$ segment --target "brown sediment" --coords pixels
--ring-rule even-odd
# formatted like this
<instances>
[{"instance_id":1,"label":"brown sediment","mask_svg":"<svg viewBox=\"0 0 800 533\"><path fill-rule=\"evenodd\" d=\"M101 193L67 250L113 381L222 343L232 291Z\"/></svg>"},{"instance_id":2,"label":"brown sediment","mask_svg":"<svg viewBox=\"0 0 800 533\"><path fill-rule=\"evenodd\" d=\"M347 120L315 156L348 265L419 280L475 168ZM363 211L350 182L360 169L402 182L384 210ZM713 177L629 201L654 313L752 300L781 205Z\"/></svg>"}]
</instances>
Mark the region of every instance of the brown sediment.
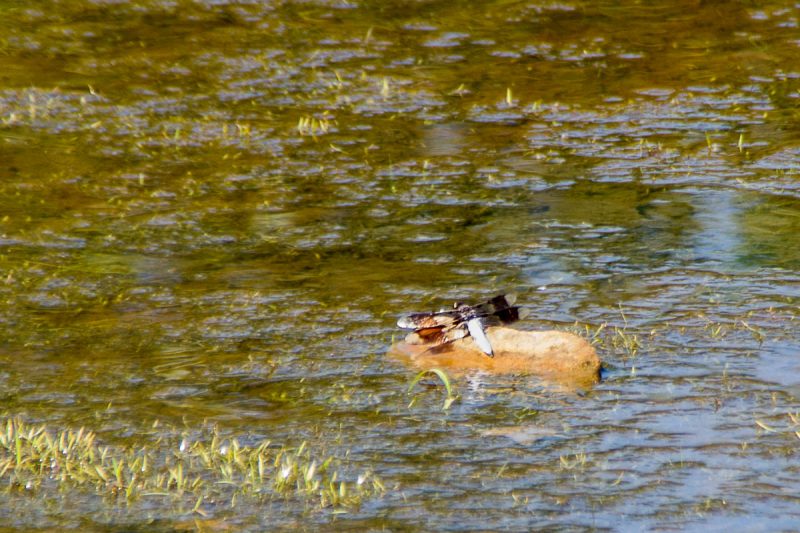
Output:
<instances>
[{"instance_id":1,"label":"brown sediment","mask_svg":"<svg viewBox=\"0 0 800 533\"><path fill-rule=\"evenodd\" d=\"M504 327L489 327L486 332L494 351L494 357L490 357L481 351L469 336L439 347L424 343L413 333L404 340L393 345L389 353L421 369L440 368L458 373L478 370L494 374L530 374L565 382L588 384L599 381L601 362L595 350L586 339L571 333L560 331L522 331Z\"/></svg>"}]
</instances>

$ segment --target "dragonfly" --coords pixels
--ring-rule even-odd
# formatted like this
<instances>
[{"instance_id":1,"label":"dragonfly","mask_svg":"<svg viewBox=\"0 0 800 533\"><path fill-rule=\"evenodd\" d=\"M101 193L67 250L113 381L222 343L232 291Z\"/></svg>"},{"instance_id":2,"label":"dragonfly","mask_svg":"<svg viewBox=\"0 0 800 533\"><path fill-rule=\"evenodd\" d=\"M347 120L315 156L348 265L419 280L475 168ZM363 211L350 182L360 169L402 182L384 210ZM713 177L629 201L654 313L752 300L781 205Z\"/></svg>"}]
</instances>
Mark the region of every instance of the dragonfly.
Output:
<instances>
[{"instance_id":1,"label":"dragonfly","mask_svg":"<svg viewBox=\"0 0 800 533\"><path fill-rule=\"evenodd\" d=\"M482 304L474 305L455 303L452 310L442 310L438 312L422 313L415 313L402 318L397 323L400 328L413 330L416 335L425 342L433 344L432 348L437 348L470 335L481 350L490 357L494 357L494 352L490 342L485 332L485 328L490 325L503 324L511 324L527 316L528 310L513 305L517 299L515 294L507 294L494 297Z\"/></svg>"}]
</instances>

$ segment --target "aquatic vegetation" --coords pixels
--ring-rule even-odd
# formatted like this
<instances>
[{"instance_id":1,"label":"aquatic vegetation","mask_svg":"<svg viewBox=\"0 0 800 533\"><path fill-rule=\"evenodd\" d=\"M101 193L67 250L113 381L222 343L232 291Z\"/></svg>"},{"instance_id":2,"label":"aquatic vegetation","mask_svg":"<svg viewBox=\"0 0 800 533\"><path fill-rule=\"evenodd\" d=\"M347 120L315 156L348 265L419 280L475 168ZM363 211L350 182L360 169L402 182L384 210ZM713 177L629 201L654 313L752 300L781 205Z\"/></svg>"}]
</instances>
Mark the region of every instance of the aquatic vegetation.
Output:
<instances>
[{"instance_id":1,"label":"aquatic vegetation","mask_svg":"<svg viewBox=\"0 0 800 533\"><path fill-rule=\"evenodd\" d=\"M303 116L298 120L297 129L300 135L313 137L328 133L331 126L331 121L328 117L319 118L308 116Z\"/></svg>"},{"instance_id":2,"label":"aquatic vegetation","mask_svg":"<svg viewBox=\"0 0 800 533\"><path fill-rule=\"evenodd\" d=\"M588 324L580 325L576 323L572 328L568 328L569 331L583 336L589 340L591 344L604 351L612 351L619 354L625 359L631 359L635 358L642 347L643 343L639 335L628 330L627 324L622 327L616 326L609 327L607 323L603 323L598 326L594 327ZM651 337L654 333L655 332L651 332Z\"/></svg>"},{"instance_id":3,"label":"aquatic vegetation","mask_svg":"<svg viewBox=\"0 0 800 533\"><path fill-rule=\"evenodd\" d=\"M785 413L789 420L788 425L782 416L776 415L768 415L761 419L757 418L754 421L756 426L760 429L763 434L791 435L800 440L800 411L790 412ZM765 421L768 418L772 418L770 422Z\"/></svg>"},{"instance_id":4,"label":"aquatic vegetation","mask_svg":"<svg viewBox=\"0 0 800 533\"><path fill-rule=\"evenodd\" d=\"M614 334L611 339L611 344L614 348L623 352L629 358L635 358L641 346L641 341L637 335L627 332L626 328L613 327Z\"/></svg>"},{"instance_id":5,"label":"aquatic vegetation","mask_svg":"<svg viewBox=\"0 0 800 533\"><path fill-rule=\"evenodd\" d=\"M452 403L458 399L458 396L454 393L454 389L447 374L443 370L436 368L423 371L417 374L408 387L408 393L410 393L420 380L428 374L433 374L441 380L445 387L447 394L442 409L447 410L451 407ZM413 405L415 400L412 400L408 407Z\"/></svg>"},{"instance_id":6,"label":"aquatic vegetation","mask_svg":"<svg viewBox=\"0 0 800 533\"><path fill-rule=\"evenodd\" d=\"M368 470L353 480L348 480L335 469L333 455L323 459L313 457L305 442L296 448L272 445L268 440L254 446L243 445L236 439L223 439L215 428L208 441L182 439L178 444L162 441L161 446L124 449L100 445L94 433L83 428L54 430L44 425L31 425L18 418L6 418L0 427L0 491L24 491L34 495L67 489L91 489L116 501L131 503L144 496L194 502L194 511L204 515L203 502L228 503L231 507L241 497L263 500L294 498L320 508L346 508L359 505L364 499L380 495L386 490L379 478Z\"/></svg>"},{"instance_id":7,"label":"aquatic vegetation","mask_svg":"<svg viewBox=\"0 0 800 533\"><path fill-rule=\"evenodd\" d=\"M559 465L562 470L580 470L586 467L588 458L585 452L578 452L571 455L563 455L559 456Z\"/></svg>"}]
</instances>

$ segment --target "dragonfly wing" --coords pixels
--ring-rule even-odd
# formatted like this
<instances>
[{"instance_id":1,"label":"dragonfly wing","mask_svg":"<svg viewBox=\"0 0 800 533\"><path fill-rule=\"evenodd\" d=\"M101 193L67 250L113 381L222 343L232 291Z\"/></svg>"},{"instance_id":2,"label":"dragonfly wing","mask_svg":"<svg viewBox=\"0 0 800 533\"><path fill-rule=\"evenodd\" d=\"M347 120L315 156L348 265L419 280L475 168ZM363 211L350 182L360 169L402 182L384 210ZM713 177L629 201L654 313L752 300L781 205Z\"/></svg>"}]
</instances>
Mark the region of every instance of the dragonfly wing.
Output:
<instances>
[{"instance_id":1,"label":"dragonfly wing","mask_svg":"<svg viewBox=\"0 0 800 533\"><path fill-rule=\"evenodd\" d=\"M455 320L451 312L445 313L416 313L399 319L397 324L400 328L409 329L441 328L450 326Z\"/></svg>"},{"instance_id":2,"label":"dragonfly wing","mask_svg":"<svg viewBox=\"0 0 800 533\"><path fill-rule=\"evenodd\" d=\"M442 342L452 342L467 336L469 333L464 323L458 323L446 328L444 328L442 334Z\"/></svg>"},{"instance_id":3,"label":"dragonfly wing","mask_svg":"<svg viewBox=\"0 0 800 533\"><path fill-rule=\"evenodd\" d=\"M489 303L493 304L498 308L504 308L508 307L513 306L516 301L517 297L516 293L508 293L506 294L497 296L489 300L488 304Z\"/></svg>"},{"instance_id":4,"label":"dragonfly wing","mask_svg":"<svg viewBox=\"0 0 800 533\"><path fill-rule=\"evenodd\" d=\"M428 328L415 329L414 334L415 334L426 343L436 343L443 342L444 332L443 334L444 328L440 327L434 327Z\"/></svg>"},{"instance_id":5,"label":"dragonfly wing","mask_svg":"<svg viewBox=\"0 0 800 533\"><path fill-rule=\"evenodd\" d=\"M480 305L475 308L476 312L475 314L483 317L486 322L495 325L498 323L507 324L513 323L527 316L529 310L512 305L516 300L516 294L509 294L507 295L499 295Z\"/></svg>"},{"instance_id":6,"label":"dragonfly wing","mask_svg":"<svg viewBox=\"0 0 800 533\"><path fill-rule=\"evenodd\" d=\"M467 323L467 327L471 336L483 352L493 358L493 351L490 343L484 331L480 318L472 318Z\"/></svg>"}]
</instances>

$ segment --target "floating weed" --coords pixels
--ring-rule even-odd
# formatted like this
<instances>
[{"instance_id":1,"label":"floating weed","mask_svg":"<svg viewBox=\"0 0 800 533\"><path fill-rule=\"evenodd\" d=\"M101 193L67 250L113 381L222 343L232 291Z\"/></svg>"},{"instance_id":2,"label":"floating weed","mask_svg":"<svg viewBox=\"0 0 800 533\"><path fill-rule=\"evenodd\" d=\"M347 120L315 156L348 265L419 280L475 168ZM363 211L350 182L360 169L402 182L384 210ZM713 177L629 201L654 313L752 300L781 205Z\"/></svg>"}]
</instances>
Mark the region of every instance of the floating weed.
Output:
<instances>
[{"instance_id":1,"label":"floating weed","mask_svg":"<svg viewBox=\"0 0 800 533\"><path fill-rule=\"evenodd\" d=\"M575 328L579 333L583 333L590 341L592 345L602 344L603 340L600 334L607 328L607 323L602 323L593 331L589 324L584 324L584 332L581 332L579 327L576 322Z\"/></svg>"},{"instance_id":2,"label":"floating weed","mask_svg":"<svg viewBox=\"0 0 800 533\"><path fill-rule=\"evenodd\" d=\"M298 120L297 131L302 135L315 137L319 135L326 134L330 130L331 122L327 117L319 118L311 116L303 116Z\"/></svg>"},{"instance_id":3,"label":"floating weed","mask_svg":"<svg viewBox=\"0 0 800 533\"><path fill-rule=\"evenodd\" d=\"M762 330L758 328L752 326L746 322L742 318L739 322L743 328L750 332L753 337L759 344L763 344L766 337Z\"/></svg>"},{"instance_id":4,"label":"floating weed","mask_svg":"<svg viewBox=\"0 0 800 533\"><path fill-rule=\"evenodd\" d=\"M601 349L621 352L624 358L629 359L635 358L642 346L642 342L639 336L628 331L627 324L621 328L616 326L609 328L605 322L596 327L586 324L581 326L576 322L574 326L570 330L575 333L583 336L588 339L591 344ZM650 337L655 336L655 331L651 331Z\"/></svg>"},{"instance_id":5,"label":"floating weed","mask_svg":"<svg viewBox=\"0 0 800 533\"><path fill-rule=\"evenodd\" d=\"M705 321L703 329L709 333L710 338L717 340L724 338L730 333L738 331L747 331L758 344L762 344L766 338L764 330L758 327L752 325L744 318L748 318L752 315L749 313L743 317L734 318L729 322L721 322L714 321L702 314L698 316Z\"/></svg>"},{"instance_id":6,"label":"floating weed","mask_svg":"<svg viewBox=\"0 0 800 533\"><path fill-rule=\"evenodd\" d=\"M704 328L709 334L712 339L720 339L724 337L727 333L727 329L723 323L717 323L706 319L708 321Z\"/></svg>"},{"instance_id":7,"label":"floating weed","mask_svg":"<svg viewBox=\"0 0 800 533\"><path fill-rule=\"evenodd\" d=\"M778 430L759 420L755 420L756 425L758 426L768 433L776 433L779 431Z\"/></svg>"},{"instance_id":8,"label":"floating weed","mask_svg":"<svg viewBox=\"0 0 800 533\"><path fill-rule=\"evenodd\" d=\"M769 434L789 435L798 439L800 439L800 411L794 412L786 412L789 422L785 427L781 422L782 422L781 418L775 418L774 422L768 423L763 419L755 419L754 423L762 430L764 435Z\"/></svg>"},{"instance_id":9,"label":"floating weed","mask_svg":"<svg viewBox=\"0 0 800 533\"><path fill-rule=\"evenodd\" d=\"M447 375L443 370L435 368L423 371L417 374L410 384L408 390L409 395L417 383L428 374L434 374L441 380L445 387L447 395L443 405L443 410L448 410L457 398L453 391L453 388ZM413 405L414 401L413 399L409 406L409 407Z\"/></svg>"},{"instance_id":10,"label":"floating weed","mask_svg":"<svg viewBox=\"0 0 800 533\"><path fill-rule=\"evenodd\" d=\"M382 81L381 88L381 95L383 99L388 99L391 93L391 91L388 79L384 77Z\"/></svg>"},{"instance_id":11,"label":"floating weed","mask_svg":"<svg viewBox=\"0 0 800 533\"><path fill-rule=\"evenodd\" d=\"M236 439L222 439L215 430L209 441L183 439L172 448L172 443L160 441L161 446L136 450L97 446L95 434L84 429L53 431L44 426L32 426L18 419L5 419L0 425L0 479L4 481L2 491L47 491L74 488L85 488L126 503L134 502L143 496L159 496L180 501L187 497L198 515L206 512L200 507L204 501L229 502L232 507L237 498L299 498L323 507L331 506L344 508L359 505L364 499L382 494L386 489L379 479L368 470L353 480L340 479L340 473L332 470L333 456L321 461L313 457L305 442L298 448L274 447L268 440L253 447L243 445Z\"/></svg>"},{"instance_id":12,"label":"floating weed","mask_svg":"<svg viewBox=\"0 0 800 533\"><path fill-rule=\"evenodd\" d=\"M580 452L570 456L559 456L560 469L567 470L583 469L587 462L587 456L584 452Z\"/></svg>"},{"instance_id":13,"label":"floating weed","mask_svg":"<svg viewBox=\"0 0 800 533\"><path fill-rule=\"evenodd\" d=\"M794 433L797 438L800 439L800 429L795 429L800 427L800 412L795 413L788 413L789 418L792 422L793 428Z\"/></svg>"},{"instance_id":14,"label":"floating weed","mask_svg":"<svg viewBox=\"0 0 800 533\"><path fill-rule=\"evenodd\" d=\"M614 334L611 340L611 344L615 349L620 350L630 358L635 358L641 346L641 343L637 335L628 333L625 328L613 327Z\"/></svg>"}]
</instances>

